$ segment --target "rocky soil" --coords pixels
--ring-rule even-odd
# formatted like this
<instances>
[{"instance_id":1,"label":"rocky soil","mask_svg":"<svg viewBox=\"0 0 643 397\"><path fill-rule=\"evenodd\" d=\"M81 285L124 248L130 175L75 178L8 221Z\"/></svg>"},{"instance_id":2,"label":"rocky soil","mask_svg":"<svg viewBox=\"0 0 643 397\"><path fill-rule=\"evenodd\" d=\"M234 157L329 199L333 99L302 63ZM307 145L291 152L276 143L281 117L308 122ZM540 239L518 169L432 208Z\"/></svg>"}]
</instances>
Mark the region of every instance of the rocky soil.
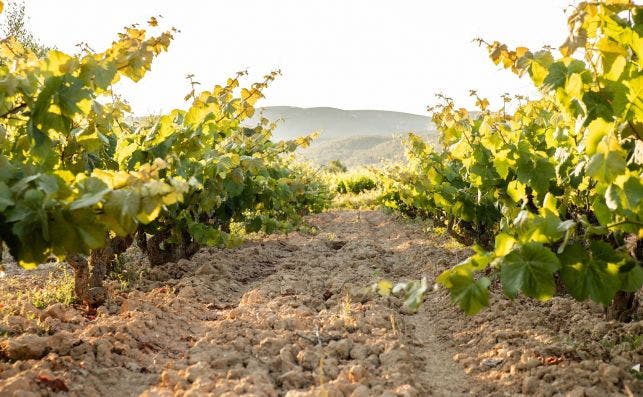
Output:
<instances>
[{"instance_id":1,"label":"rocky soil","mask_svg":"<svg viewBox=\"0 0 643 397\"><path fill-rule=\"evenodd\" d=\"M113 281L111 300L92 314L80 307L57 304L38 310L26 299L6 299L0 302L0 396L239 396L389 396L451 396L468 395L521 396L631 396L643 394L642 374L631 368L643 362L643 321L626 324L604 321L601 307L560 297L544 303L525 300L508 301L495 291L493 306L474 317L465 316L453 307L445 290L431 291L418 314L409 314L398 298L375 295L368 287L382 277L400 281L427 276L430 281L445 268L467 257L468 251L444 237L425 233L419 225L407 223L377 211L336 211L308 217L316 232L253 238L234 250L204 249L190 259L150 269L134 253L129 256L130 265L146 269L141 278L126 289ZM37 288L51 268L36 273L9 275L0 280L2 297L16 296L16 289Z\"/></svg>"}]
</instances>

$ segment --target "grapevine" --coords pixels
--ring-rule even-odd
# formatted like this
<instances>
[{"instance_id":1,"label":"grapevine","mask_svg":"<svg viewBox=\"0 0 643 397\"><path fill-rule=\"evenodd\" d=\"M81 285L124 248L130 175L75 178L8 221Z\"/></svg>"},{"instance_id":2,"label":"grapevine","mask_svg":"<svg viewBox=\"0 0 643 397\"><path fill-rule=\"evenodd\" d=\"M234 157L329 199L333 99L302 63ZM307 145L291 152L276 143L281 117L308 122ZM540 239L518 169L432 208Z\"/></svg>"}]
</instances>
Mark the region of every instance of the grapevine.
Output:
<instances>
[{"instance_id":1,"label":"grapevine","mask_svg":"<svg viewBox=\"0 0 643 397\"><path fill-rule=\"evenodd\" d=\"M67 260L75 269L77 298L92 306L100 305L105 299L102 281L115 257L129 247L136 233L138 243L154 265L191 256L203 245L223 246L235 243L240 238L230 231L232 222L242 224L246 232L292 231L306 212L322 210L327 205L329 193L305 168L296 166L289 155L296 149L309 143L313 136L286 142L271 142L271 132L274 127L264 118L254 127L241 124L255 113L253 106L279 72L270 73L264 81L239 89L240 73L226 84L198 94L193 91L185 98L193 100L191 108L128 123L129 107L115 96L111 86L124 76L137 82L150 70L153 59L168 48L175 31L170 30L149 38L144 28L127 27L107 50L97 53L85 47L79 55L69 55L53 49L40 56L21 44L15 37L9 37L0 43L0 238L23 267L32 267L52 256ZM148 25L153 29L159 22L153 17Z\"/></svg>"},{"instance_id":2,"label":"grapevine","mask_svg":"<svg viewBox=\"0 0 643 397\"><path fill-rule=\"evenodd\" d=\"M499 42L479 42L488 49L491 61L521 76L528 76L541 93L542 98L530 100L518 96L514 113L490 110L488 100L472 92L479 110L474 113L456 107L451 99L441 96L441 102L432 108L434 121L441 134L441 149L435 149L412 134L406 143L410 161L408 171L388 172L390 182L382 202L392 208L428 215L447 222L449 231L469 242L476 242L473 256L439 276L438 282L450 290L453 301L469 314L477 312L489 303L489 286L497 279L508 297L514 298L519 294L542 300L549 299L562 289L578 300L591 299L609 307L608 316L626 321L631 318L635 302L634 294L643 284L643 188L642 179L643 117L641 57L643 53L643 9L627 1L605 1L597 3L581 3L569 17L570 36L560 48L560 58L550 49L533 52L523 47L512 50Z\"/></svg>"}]
</instances>

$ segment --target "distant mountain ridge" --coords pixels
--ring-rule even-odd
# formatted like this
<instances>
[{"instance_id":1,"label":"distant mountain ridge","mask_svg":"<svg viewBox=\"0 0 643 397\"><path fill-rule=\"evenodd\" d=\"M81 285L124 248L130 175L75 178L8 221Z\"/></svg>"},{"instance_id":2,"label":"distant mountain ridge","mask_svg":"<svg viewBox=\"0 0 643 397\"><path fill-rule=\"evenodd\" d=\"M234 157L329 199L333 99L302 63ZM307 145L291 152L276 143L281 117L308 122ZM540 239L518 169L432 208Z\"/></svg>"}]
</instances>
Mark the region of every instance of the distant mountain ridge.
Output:
<instances>
[{"instance_id":1,"label":"distant mountain ridge","mask_svg":"<svg viewBox=\"0 0 643 397\"><path fill-rule=\"evenodd\" d=\"M429 117L420 115L393 111L371 110L345 110L328 107L303 108L287 106L260 107L258 114L253 117L254 121L261 115L272 121L278 121L278 125L274 135L276 139L289 139L311 133L316 131L320 132L319 140L326 140L359 136L381 136L390 137L411 132L422 134L433 133L435 129Z\"/></svg>"},{"instance_id":2,"label":"distant mountain ridge","mask_svg":"<svg viewBox=\"0 0 643 397\"><path fill-rule=\"evenodd\" d=\"M433 141L437 140L437 133L431 119L426 116L400 112L376 110L345 110L328 107L303 108L287 106L262 107L247 124L252 125L262 116L278 124L273 136L277 140L286 140L316 132L321 134L308 148L298 151L298 155L301 159L309 161L317 166L322 166L332 160L339 160L350 168L378 164L384 161L402 161L404 157L404 150L401 140L408 132L413 132Z\"/></svg>"}]
</instances>

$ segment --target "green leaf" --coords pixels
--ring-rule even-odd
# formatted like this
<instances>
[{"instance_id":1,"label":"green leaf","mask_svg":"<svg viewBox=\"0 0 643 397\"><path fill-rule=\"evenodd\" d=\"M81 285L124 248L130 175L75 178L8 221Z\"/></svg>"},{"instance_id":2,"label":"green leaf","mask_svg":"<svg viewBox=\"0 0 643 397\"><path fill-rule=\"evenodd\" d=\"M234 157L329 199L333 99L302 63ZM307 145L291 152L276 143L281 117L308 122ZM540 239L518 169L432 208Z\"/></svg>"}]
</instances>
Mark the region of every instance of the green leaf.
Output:
<instances>
[{"instance_id":1,"label":"green leaf","mask_svg":"<svg viewBox=\"0 0 643 397\"><path fill-rule=\"evenodd\" d=\"M472 315L477 313L489 304L489 296L488 289L490 282L489 278L483 277L478 280L474 280L472 276L467 276L460 274L454 274L449 279L452 286L450 289L452 301L458 305L467 314Z\"/></svg>"},{"instance_id":2,"label":"green leaf","mask_svg":"<svg viewBox=\"0 0 643 397\"><path fill-rule=\"evenodd\" d=\"M608 91L594 92L585 92L583 96L583 102L587 109L587 113L586 124L598 118L602 118L607 121L612 121L614 117L614 112L610 104L612 98Z\"/></svg>"},{"instance_id":3,"label":"green leaf","mask_svg":"<svg viewBox=\"0 0 643 397\"><path fill-rule=\"evenodd\" d=\"M525 185L515 179L514 181L509 182L507 189L507 193L514 202L519 202L523 200L526 196L526 189Z\"/></svg>"},{"instance_id":4,"label":"green leaf","mask_svg":"<svg viewBox=\"0 0 643 397\"><path fill-rule=\"evenodd\" d=\"M635 210L643 200L643 184L640 178L631 175L623 185L622 193L624 198L625 208Z\"/></svg>"},{"instance_id":5,"label":"green leaf","mask_svg":"<svg viewBox=\"0 0 643 397\"><path fill-rule=\"evenodd\" d=\"M614 129L614 123L610 123L602 119L594 119L588 126L585 133L584 138L585 150L587 154L592 155L596 152L597 144Z\"/></svg>"},{"instance_id":6,"label":"green leaf","mask_svg":"<svg viewBox=\"0 0 643 397\"><path fill-rule=\"evenodd\" d=\"M643 76L640 75L624 83L628 89L627 98L631 106L630 111L633 115L634 120L639 124L643 123Z\"/></svg>"},{"instance_id":7,"label":"green leaf","mask_svg":"<svg viewBox=\"0 0 643 397\"><path fill-rule=\"evenodd\" d=\"M188 229L191 236L193 236L196 241L201 244L211 246L225 246L230 239L229 235L216 228L212 227L202 224L194 222L190 222Z\"/></svg>"},{"instance_id":8,"label":"green leaf","mask_svg":"<svg viewBox=\"0 0 643 397\"><path fill-rule=\"evenodd\" d=\"M533 242L548 243L554 243L563 237L565 230L561 227L562 223L558 216L548 210L543 210L543 215L534 215L526 211L522 211L515 224L516 228L519 233L518 238L523 243Z\"/></svg>"},{"instance_id":9,"label":"green leaf","mask_svg":"<svg viewBox=\"0 0 643 397\"><path fill-rule=\"evenodd\" d=\"M560 263L555 254L541 244L537 243L527 243L510 253L501 260L501 279L505 293L510 297L516 297L520 291L530 297L542 300L550 299L554 295L556 288L553 275L560 267Z\"/></svg>"},{"instance_id":10,"label":"green leaf","mask_svg":"<svg viewBox=\"0 0 643 397\"><path fill-rule=\"evenodd\" d=\"M495 247L494 254L499 257L502 257L506 255L511 252L514 246L517 242L515 238L505 233L499 233L495 239Z\"/></svg>"},{"instance_id":11,"label":"green leaf","mask_svg":"<svg viewBox=\"0 0 643 397\"><path fill-rule=\"evenodd\" d=\"M547 77L544 79L543 84L546 89L550 90L565 86L564 85L566 80L567 74L567 68L564 63L559 61L559 62L552 63L549 67Z\"/></svg>"},{"instance_id":12,"label":"green leaf","mask_svg":"<svg viewBox=\"0 0 643 397\"><path fill-rule=\"evenodd\" d=\"M511 164L506 157L500 157L496 156L493 160L493 164L495 169L498 174L502 179L506 179L508 175L509 171L509 167Z\"/></svg>"},{"instance_id":13,"label":"green leaf","mask_svg":"<svg viewBox=\"0 0 643 397\"><path fill-rule=\"evenodd\" d=\"M608 269L608 263L597 258L590 258L587 254L586 249L579 244L567 245L561 256L561 261L563 265L561 272L561 277L571 295L578 300L584 300L589 297L596 302L605 305L609 305L620 285L619 276L617 272L613 272Z\"/></svg>"},{"instance_id":14,"label":"green leaf","mask_svg":"<svg viewBox=\"0 0 643 397\"><path fill-rule=\"evenodd\" d=\"M620 267L619 272L621 283L620 289L624 291L631 292L635 292L639 290L643 285L643 265L632 260L633 261L626 262L626 264Z\"/></svg>"},{"instance_id":15,"label":"green leaf","mask_svg":"<svg viewBox=\"0 0 643 397\"><path fill-rule=\"evenodd\" d=\"M118 189L107 195L103 207L105 214L102 218L118 235L125 236L132 233L137 228L137 216L140 210L141 199L139 194L132 189Z\"/></svg>"},{"instance_id":16,"label":"green leaf","mask_svg":"<svg viewBox=\"0 0 643 397\"><path fill-rule=\"evenodd\" d=\"M83 58L80 70L80 74L79 77L84 80L85 84L90 85L94 84L97 88L104 89L108 88L112 82L116 74L116 66L114 62L99 62L93 55L89 55Z\"/></svg>"},{"instance_id":17,"label":"green leaf","mask_svg":"<svg viewBox=\"0 0 643 397\"><path fill-rule=\"evenodd\" d=\"M412 312L416 312L424 300L425 293L428 289L428 283L426 277L423 277L422 280L409 282L405 287L404 302L405 307L409 308Z\"/></svg>"},{"instance_id":18,"label":"green leaf","mask_svg":"<svg viewBox=\"0 0 643 397\"><path fill-rule=\"evenodd\" d=\"M529 73L532 80L537 87L543 86L545 78L548 76L548 69L550 65L554 62L551 52L544 50L534 53L534 59L529 63Z\"/></svg>"},{"instance_id":19,"label":"green leaf","mask_svg":"<svg viewBox=\"0 0 643 397\"><path fill-rule=\"evenodd\" d=\"M623 257L609 244L603 241L598 240L590 242L590 251L593 258L599 260L610 263L616 263L622 261Z\"/></svg>"},{"instance_id":20,"label":"green leaf","mask_svg":"<svg viewBox=\"0 0 643 397\"><path fill-rule=\"evenodd\" d=\"M140 203L139 212L137 215L137 220L143 224L147 224L151 222L158 217L161 210L162 206L161 200L157 197L143 196Z\"/></svg>"},{"instance_id":21,"label":"green leaf","mask_svg":"<svg viewBox=\"0 0 643 397\"><path fill-rule=\"evenodd\" d=\"M578 73L572 73L567 80L565 87L565 91L570 97L575 98L580 98L582 93L583 85L582 76Z\"/></svg>"},{"instance_id":22,"label":"green leaf","mask_svg":"<svg viewBox=\"0 0 643 397\"><path fill-rule=\"evenodd\" d=\"M106 236L107 231L104 226L90 220L89 217L84 220L76 225L79 234L85 244L91 249L95 249L105 246Z\"/></svg>"},{"instance_id":23,"label":"green leaf","mask_svg":"<svg viewBox=\"0 0 643 397\"><path fill-rule=\"evenodd\" d=\"M98 178L90 177L82 181L81 182L79 188L82 194L78 199L71 203L70 208L72 210L89 207L93 206L101 201L110 190L109 186L104 182Z\"/></svg>"},{"instance_id":24,"label":"green leaf","mask_svg":"<svg viewBox=\"0 0 643 397\"><path fill-rule=\"evenodd\" d=\"M556 177L555 167L551 163L545 159L538 157L536 161L534 169L531 171L532 175L530 179L530 186L538 193L541 198L549 191L549 185L550 181Z\"/></svg>"},{"instance_id":25,"label":"green leaf","mask_svg":"<svg viewBox=\"0 0 643 397\"><path fill-rule=\"evenodd\" d=\"M52 221L50 227L52 238L51 242L53 254L55 255L62 256L81 253L87 254L89 253L85 244L78 232L75 222L71 214L67 211L66 213L60 212L52 214Z\"/></svg>"},{"instance_id":26,"label":"green leaf","mask_svg":"<svg viewBox=\"0 0 643 397\"><path fill-rule=\"evenodd\" d=\"M601 225L606 225L610 224L613 216L613 212L608 207L605 202L604 197L596 196L592 204L592 210Z\"/></svg>"},{"instance_id":27,"label":"green leaf","mask_svg":"<svg viewBox=\"0 0 643 397\"><path fill-rule=\"evenodd\" d=\"M617 210L620 206L620 200L619 198L620 188L614 184L610 184L605 192L605 202L608 208L613 211Z\"/></svg>"},{"instance_id":28,"label":"green leaf","mask_svg":"<svg viewBox=\"0 0 643 397\"><path fill-rule=\"evenodd\" d=\"M12 198L12 194L10 189L9 188L4 182L0 182L0 212L4 211L7 207L14 205L15 203Z\"/></svg>"},{"instance_id":29,"label":"green leaf","mask_svg":"<svg viewBox=\"0 0 643 397\"><path fill-rule=\"evenodd\" d=\"M625 160L620 152L613 151L609 151L606 156L604 153L595 153L590 159L587 168L587 175L600 181L609 183L617 177L625 172L626 164Z\"/></svg>"}]
</instances>

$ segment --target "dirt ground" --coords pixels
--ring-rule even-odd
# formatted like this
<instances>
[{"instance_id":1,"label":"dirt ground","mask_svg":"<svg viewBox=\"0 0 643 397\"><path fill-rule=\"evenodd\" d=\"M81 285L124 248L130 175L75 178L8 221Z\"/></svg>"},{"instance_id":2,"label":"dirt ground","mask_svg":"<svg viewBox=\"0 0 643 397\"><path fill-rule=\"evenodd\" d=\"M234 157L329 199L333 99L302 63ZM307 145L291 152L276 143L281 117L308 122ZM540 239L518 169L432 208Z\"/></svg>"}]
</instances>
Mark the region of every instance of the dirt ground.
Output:
<instances>
[{"instance_id":1,"label":"dirt ground","mask_svg":"<svg viewBox=\"0 0 643 397\"><path fill-rule=\"evenodd\" d=\"M383 277L399 282L426 276L432 281L439 272L467 257L468 251L446 237L425 233L420 226L377 211L333 211L307 218L315 232L253 238L234 250L203 249L190 260L146 270L140 280L126 288L113 281L111 300L91 316L81 308L55 304L41 310L21 299L0 302L0 396L239 396L327 396L331 397L410 396L630 396L643 394L642 374L631 367L643 363L643 321L626 324L604 321L601 307L560 297L544 303L520 299L510 302L494 290L492 307L473 317L466 316L452 305L446 290L431 290L418 314L410 315L397 297L380 297L367 287ZM35 288L51 268L34 273L9 275L0 280L0 288L7 297L10 288ZM131 253L128 260L145 269L145 263Z\"/></svg>"}]
</instances>

